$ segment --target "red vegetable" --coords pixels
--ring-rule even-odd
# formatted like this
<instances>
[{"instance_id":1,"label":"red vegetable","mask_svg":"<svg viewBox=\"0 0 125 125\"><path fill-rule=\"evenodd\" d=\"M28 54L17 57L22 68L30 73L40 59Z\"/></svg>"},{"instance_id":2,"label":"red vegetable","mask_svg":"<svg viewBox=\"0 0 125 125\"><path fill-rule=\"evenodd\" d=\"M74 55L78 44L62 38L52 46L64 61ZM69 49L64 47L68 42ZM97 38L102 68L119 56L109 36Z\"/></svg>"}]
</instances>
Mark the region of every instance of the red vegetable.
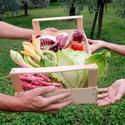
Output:
<instances>
[{"instance_id":1,"label":"red vegetable","mask_svg":"<svg viewBox=\"0 0 125 125\"><path fill-rule=\"evenodd\" d=\"M72 41L72 42L69 47L70 48L74 50L83 51L84 51L84 48L83 43L79 43L78 41Z\"/></svg>"},{"instance_id":2,"label":"red vegetable","mask_svg":"<svg viewBox=\"0 0 125 125\"><path fill-rule=\"evenodd\" d=\"M20 75L20 77L19 77L21 81L23 89L26 90L28 90L36 88L42 86L55 86L57 88L63 88L63 85L60 83L52 82L52 81L48 76L41 74L26 74L24 75Z\"/></svg>"}]
</instances>

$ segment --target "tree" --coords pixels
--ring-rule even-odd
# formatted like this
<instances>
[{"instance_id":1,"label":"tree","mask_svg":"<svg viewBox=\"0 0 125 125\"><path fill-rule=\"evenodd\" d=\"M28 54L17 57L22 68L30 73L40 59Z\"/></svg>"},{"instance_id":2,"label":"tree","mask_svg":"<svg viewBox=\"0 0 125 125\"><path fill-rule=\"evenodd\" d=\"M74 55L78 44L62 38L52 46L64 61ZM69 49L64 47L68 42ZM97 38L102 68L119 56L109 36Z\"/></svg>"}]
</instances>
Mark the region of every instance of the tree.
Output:
<instances>
[{"instance_id":1,"label":"tree","mask_svg":"<svg viewBox=\"0 0 125 125\"><path fill-rule=\"evenodd\" d=\"M28 2L29 1L25 0L20 1L22 2L22 6L24 9L24 15L27 16L28 16Z\"/></svg>"},{"instance_id":2,"label":"tree","mask_svg":"<svg viewBox=\"0 0 125 125\"><path fill-rule=\"evenodd\" d=\"M79 14L80 12L80 11L84 9L84 5L87 5L90 12L90 13L94 12L95 14L93 21L92 27L91 29L90 38L93 38L96 26L97 23L97 38L100 38L102 30L103 21L104 11L107 7L107 4L113 2L117 3L117 6L119 6L119 10L118 8L117 13L118 14L123 17L125 17L125 0L59 0L62 7L68 8L67 9L68 11L70 16L73 15Z\"/></svg>"},{"instance_id":3,"label":"tree","mask_svg":"<svg viewBox=\"0 0 125 125\"><path fill-rule=\"evenodd\" d=\"M15 11L17 15L18 13L18 12L21 8L24 9L24 15L27 16L28 16L28 10L29 6L31 8L41 7L39 8L47 7L49 4L50 0L0 0L0 17L2 20L2 14L7 11L11 11L15 13Z\"/></svg>"},{"instance_id":4,"label":"tree","mask_svg":"<svg viewBox=\"0 0 125 125\"><path fill-rule=\"evenodd\" d=\"M93 38L94 33L96 25L97 19L98 21L98 27L97 34L97 38L100 38L102 30L103 17L104 13L104 9L107 4L108 1L106 0L97 0L97 8L96 9L94 18L92 28L91 29L90 38Z\"/></svg>"},{"instance_id":5,"label":"tree","mask_svg":"<svg viewBox=\"0 0 125 125\"><path fill-rule=\"evenodd\" d=\"M111 2L115 2L117 7L118 7L117 11L116 12L119 16L124 17L125 17L125 0L97 0L97 5L96 3L97 6L96 7L95 14L92 27L91 29L90 38L93 38L96 25L97 19L98 21L98 25L97 34L97 38L100 38L102 30L103 17L104 13L104 9L107 8L107 4Z\"/></svg>"},{"instance_id":6,"label":"tree","mask_svg":"<svg viewBox=\"0 0 125 125\"><path fill-rule=\"evenodd\" d=\"M67 9L68 10L69 16L75 15L80 13L81 10L83 10L84 4L86 0L59 0L61 6Z\"/></svg>"}]
</instances>

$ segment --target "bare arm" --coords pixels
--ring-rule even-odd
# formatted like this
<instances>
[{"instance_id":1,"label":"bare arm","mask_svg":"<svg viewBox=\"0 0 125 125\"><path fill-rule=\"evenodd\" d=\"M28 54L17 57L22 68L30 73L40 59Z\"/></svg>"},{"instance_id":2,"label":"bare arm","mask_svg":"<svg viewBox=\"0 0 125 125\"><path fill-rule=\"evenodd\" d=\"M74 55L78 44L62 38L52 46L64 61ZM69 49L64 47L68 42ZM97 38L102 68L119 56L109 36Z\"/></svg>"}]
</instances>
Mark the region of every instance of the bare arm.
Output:
<instances>
[{"instance_id":1,"label":"bare arm","mask_svg":"<svg viewBox=\"0 0 125 125\"><path fill-rule=\"evenodd\" d=\"M32 37L33 31L34 30L28 29L27 29L15 26L4 22L0 21L0 38L4 38L15 39L30 39ZM43 31L42 33L41 31L41 35L43 33L45 32L44 31L50 33L56 33L58 30L54 28L48 28L44 30Z\"/></svg>"},{"instance_id":2,"label":"bare arm","mask_svg":"<svg viewBox=\"0 0 125 125\"><path fill-rule=\"evenodd\" d=\"M119 45L111 43L105 42L104 41L104 46L103 44L104 48L105 48L109 49L122 55L125 55L125 45Z\"/></svg>"},{"instance_id":3,"label":"bare arm","mask_svg":"<svg viewBox=\"0 0 125 125\"><path fill-rule=\"evenodd\" d=\"M120 45L107 42L100 40L89 40L90 45L91 43L90 47L92 52L93 52L101 48L106 48L118 53L122 55L125 55L125 45Z\"/></svg>"},{"instance_id":4,"label":"bare arm","mask_svg":"<svg viewBox=\"0 0 125 125\"><path fill-rule=\"evenodd\" d=\"M17 27L13 25L0 21L0 38L8 38L12 39L10 38L21 39L30 39L32 35L32 30L30 29L28 29Z\"/></svg>"},{"instance_id":5,"label":"bare arm","mask_svg":"<svg viewBox=\"0 0 125 125\"><path fill-rule=\"evenodd\" d=\"M52 91L52 90L56 90L55 89L54 87L39 87L41 88L37 88L26 92L21 96L9 96L4 94L0 94L0 111L4 111L21 112L27 111L32 112L56 112L62 108L72 103L72 100L68 100L60 102L59 101L69 96L70 96L70 94L66 92L64 93L49 97L46 97L42 96L42 95Z\"/></svg>"}]
</instances>

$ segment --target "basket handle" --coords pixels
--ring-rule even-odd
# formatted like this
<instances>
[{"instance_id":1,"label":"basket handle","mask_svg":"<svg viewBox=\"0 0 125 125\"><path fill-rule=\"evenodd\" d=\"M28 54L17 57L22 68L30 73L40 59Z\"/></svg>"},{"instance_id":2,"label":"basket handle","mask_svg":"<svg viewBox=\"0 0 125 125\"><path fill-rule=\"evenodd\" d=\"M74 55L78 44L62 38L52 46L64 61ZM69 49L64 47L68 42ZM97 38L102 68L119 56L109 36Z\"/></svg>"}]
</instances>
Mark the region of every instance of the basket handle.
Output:
<instances>
[{"instance_id":1,"label":"basket handle","mask_svg":"<svg viewBox=\"0 0 125 125\"><path fill-rule=\"evenodd\" d=\"M77 23L77 29L83 30L83 16L66 16L64 17L57 17L43 18L37 18L32 20L33 29L34 33L35 36L36 34L36 36L40 34L41 30L40 26L40 22L46 21L50 21L61 20L67 20L76 19Z\"/></svg>"},{"instance_id":2,"label":"basket handle","mask_svg":"<svg viewBox=\"0 0 125 125\"><path fill-rule=\"evenodd\" d=\"M77 22L77 29L79 29L83 31L84 31L83 28L83 16L79 15L81 16L72 16L58 17L43 18L37 18L32 20L33 29L33 33L36 37L37 36L41 34L40 22L47 21L53 21L58 20L56 21L61 20L68 20L75 19ZM89 55L91 55L91 53L88 41L87 37L86 36L84 32L85 40L86 50Z\"/></svg>"}]
</instances>

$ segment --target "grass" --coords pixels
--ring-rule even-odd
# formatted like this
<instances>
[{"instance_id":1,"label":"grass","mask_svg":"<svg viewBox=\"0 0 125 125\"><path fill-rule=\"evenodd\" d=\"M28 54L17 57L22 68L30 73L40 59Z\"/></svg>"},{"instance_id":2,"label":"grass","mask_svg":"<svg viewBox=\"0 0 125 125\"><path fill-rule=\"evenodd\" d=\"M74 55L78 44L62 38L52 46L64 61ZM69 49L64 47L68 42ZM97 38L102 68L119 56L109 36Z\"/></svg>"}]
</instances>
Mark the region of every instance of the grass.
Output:
<instances>
[{"instance_id":1,"label":"grass","mask_svg":"<svg viewBox=\"0 0 125 125\"><path fill-rule=\"evenodd\" d=\"M124 125L125 123L125 100L124 97L121 101L111 106L105 107L98 107L95 105L76 105L70 106L62 110L57 114L53 115L49 114L38 113L40 114L32 113L11 113L1 112L0 115L0 124L3 125ZM21 46L21 40L15 40L1 39L0 42L0 92L13 95L13 90L10 81L6 79L6 76L9 72L12 67L15 67L9 56L9 53L10 49L19 50L20 50ZM112 42L112 43L125 44L125 19L120 18L115 15L114 12L115 8L109 6L109 9L105 13L103 27L102 39ZM50 7L47 9L33 9L29 11L30 15L30 16L26 17L22 16L18 17L4 17L4 20L9 23L27 28L32 28L31 22L33 18L40 17L66 16L67 14L63 9L57 6L53 6L55 7ZM125 77L125 57L117 54L111 51L112 57L109 61L109 70L105 78L101 79L100 83L102 83L98 86L103 87L108 86L112 84L115 80ZM75 23L73 21L67 22L61 21L57 23L53 22L45 22L41 24L42 29L49 27L66 28L70 28L75 27ZM82 13L83 16L84 14L84 26L87 36L89 36L93 18L93 14L89 14L88 10L85 7L85 9Z\"/></svg>"}]
</instances>

